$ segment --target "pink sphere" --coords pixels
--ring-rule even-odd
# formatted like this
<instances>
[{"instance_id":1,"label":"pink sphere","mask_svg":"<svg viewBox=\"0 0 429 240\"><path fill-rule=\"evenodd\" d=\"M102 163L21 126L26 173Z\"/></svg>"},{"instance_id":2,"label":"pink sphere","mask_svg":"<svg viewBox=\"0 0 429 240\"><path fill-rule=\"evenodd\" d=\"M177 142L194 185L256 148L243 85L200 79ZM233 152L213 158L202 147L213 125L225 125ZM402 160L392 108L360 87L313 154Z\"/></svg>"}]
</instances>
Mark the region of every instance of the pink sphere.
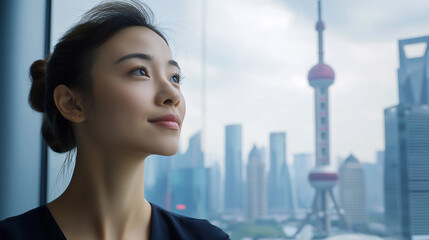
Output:
<instances>
[{"instance_id":1,"label":"pink sphere","mask_svg":"<svg viewBox=\"0 0 429 240\"><path fill-rule=\"evenodd\" d=\"M338 175L335 169L329 166L330 165L327 165L323 166L319 166L310 171L309 178L310 183L314 188L319 189L328 189L333 188L338 180Z\"/></svg>"}]
</instances>

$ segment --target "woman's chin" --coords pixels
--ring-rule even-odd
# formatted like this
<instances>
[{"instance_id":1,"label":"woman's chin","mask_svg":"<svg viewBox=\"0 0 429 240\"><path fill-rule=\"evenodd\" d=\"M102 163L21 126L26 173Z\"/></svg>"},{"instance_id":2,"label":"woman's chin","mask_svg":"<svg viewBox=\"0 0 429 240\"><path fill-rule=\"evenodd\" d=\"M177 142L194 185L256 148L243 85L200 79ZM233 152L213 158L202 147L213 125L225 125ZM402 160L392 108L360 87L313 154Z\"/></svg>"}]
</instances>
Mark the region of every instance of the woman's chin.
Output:
<instances>
[{"instance_id":1,"label":"woman's chin","mask_svg":"<svg viewBox=\"0 0 429 240\"><path fill-rule=\"evenodd\" d=\"M153 153L158 155L169 156L175 155L178 151L178 146L173 146L169 145L171 146L163 146L158 149L156 149Z\"/></svg>"}]
</instances>

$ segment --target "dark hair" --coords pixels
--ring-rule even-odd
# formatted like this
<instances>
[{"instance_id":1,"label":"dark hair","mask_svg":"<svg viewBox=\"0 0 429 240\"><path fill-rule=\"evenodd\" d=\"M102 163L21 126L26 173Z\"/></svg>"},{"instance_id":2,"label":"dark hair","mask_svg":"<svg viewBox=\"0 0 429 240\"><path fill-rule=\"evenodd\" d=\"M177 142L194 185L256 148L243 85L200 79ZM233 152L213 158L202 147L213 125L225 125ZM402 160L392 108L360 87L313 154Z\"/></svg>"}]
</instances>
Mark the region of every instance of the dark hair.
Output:
<instances>
[{"instance_id":1,"label":"dark hair","mask_svg":"<svg viewBox=\"0 0 429 240\"><path fill-rule=\"evenodd\" d=\"M32 80L32 85L29 96L29 102L31 107L35 110L44 113L41 131L43 137L52 150L59 153L63 153L72 150L76 145L74 134L70 121L64 118L57 108L54 102L53 95L54 90L57 86L62 84L72 89L80 91L86 96L89 96L91 91L91 82L90 73L98 48L117 32L122 29L133 26L141 26L149 28L163 38L168 45L166 38L155 26L153 22L153 13L148 6L135 0L124 2L104 2L94 7L84 14L81 20L64 35L56 45L52 54L43 60L38 60L33 63L30 68L30 73Z\"/></svg>"}]
</instances>

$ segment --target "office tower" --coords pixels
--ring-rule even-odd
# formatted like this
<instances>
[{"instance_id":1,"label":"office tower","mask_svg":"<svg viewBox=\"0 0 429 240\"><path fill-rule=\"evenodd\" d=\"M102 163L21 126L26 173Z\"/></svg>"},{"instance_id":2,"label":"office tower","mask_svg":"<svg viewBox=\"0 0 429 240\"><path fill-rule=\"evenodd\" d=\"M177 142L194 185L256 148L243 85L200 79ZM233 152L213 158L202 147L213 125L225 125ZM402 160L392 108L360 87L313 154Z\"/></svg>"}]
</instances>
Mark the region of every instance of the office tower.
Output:
<instances>
[{"instance_id":1,"label":"office tower","mask_svg":"<svg viewBox=\"0 0 429 240\"><path fill-rule=\"evenodd\" d=\"M266 214L267 204L267 186L264 160L262 151L254 145L249 155L249 158L247 166L246 193L246 214L247 218L252 220L264 218Z\"/></svg>"},{"instance_id":2,"label":"office tower","mask_svg":"<svg viewBox=\"0 0 429 240\"><path fill-rule=\"evenodd\" d=\"M398 236L407 239L416 239L429 237L429 127L429 107L428 103L429 87L428 81L429 77L428 67L429 61L429 36L399 40L399 51L400 63L398 74L399 105L393 106L384 110L385 124L385 157L384 165L385 217L388 234ZM423 44L420 54L412 56L406 49Z\"/></svg>"},{"instance_id":3,"label":"office tower","mask_svg":"<svg viewBox=\"0 0 429 240\"><path fill-rule=\"evenodd\" d=\"M170 210L177 213L192 217L202 218L206 218L207 214L208 174L208 170L204 168L204 154L201 148L201 133L198 132L189 138L189 143L187 151L179 158L173 159L173 166L169 174L169 180L167 200L167 205Z\"/></svg>"},{"instance_id":4,"label":"office tower","mask_svg":"<svg viewBox=\"0 0 429 240\"><path fill-rule=\"evenodd\" d=\"M204 166L204 154L202 150L201 140L201 132L199 131L190 137L187 151L184 153L180 160L176 161L173 161L173 168L203 168Z\"/></svg>"},{"instance_id":5,"label":"office tower","mask_svg":"<svg viewBox=\"0 0 429 240\"><path fill-rule=\"evenodd\" d=\"M286 132L276 132L274 133L270 133L270 147L269 145L270 153L270 167L268 177L268 207L271 213L288 213L290 214L294 212L293 198L292 191L291 180L289 171L286 159Z\"/></svg>"},{"instance_id":6,"label":"office tower","mask_svg":"<svg viewBox=\"0 0 429 240\"><path fill-rule=\"evenodd\" d=\"M174 163L178 162L182 159L182 155L179 141L179 147L178 151L175 155L169 156L156 155L152 155L146 158L145 163L145 173L144 190L145 198L149 201L158 205L164 208L169 209L170 205L168 201L171 195L168 191L169 177L171 169Z\"/></svg>"},{"instance_id":7,"label":"office tower","mask_svg":"<svg viewBox=\"0 0 429 240\"><path fill-rule=\"evenodd\" d=\"M314 190L311 186L308 180L308 176L311 170L314 166L312 155L308 153L300 153L294 155L294 161L293 166L295 179L295 183L297 208L303 209L307 209L311 208L311 202L314 195Z\"/></svg>"},{"instance_id":8,"label":"office tower","mask_svg":"<svg viewBox=\"0 0 429 240\"><path fill-rule=\"evenodd\" d=\"M222 201L221 194L221 184L222 180L221 177L220 166L218 162L217 162L212 165L212 166L208 168L208 196L207 200L208 212L208 216L210 217L215 216L219 214L221 210L221 199Z\"/></svg>"},{"instance_id":9,"label":"office tower","mask_svg":"<svg viewBox=\"0 0 429 240\"><path fill-rule=\"evenodd\" d=\"M158 205L164 208L169 208L168 201L168 192L169 174L171 170L171 164L174 159L180 159L180 152L175 155L171 156L151 155L145 161L145 177L144 186L145 198L149 201Z\"/></svg>"},{"instance_id":10,"label":"office tower","mask_svg":"<svg viewBox=\"0 0 429 240\"><path fill-rule=\"evenodd\" d=\"M325 26L321 16L321 1L318 0L318 21L316 24L316 29L318 33L318 64L311 69L308 75L309 84L314 88L315 92L315 146L316 168L311 171L309 178L311 185L315 188L316 192L312 208L312 212L308 214L303 224L307 222L312 215L315 215L317 223L315 233L319 237L328 236L330 233L331 224L329 210L329 196L336 207L337 212L342 220L344 221L343 217L335 200L332 190L338 178L335 168L330 167L329 120L329 87L334 81L335 75L333 69L328 65L324 63L323 54L323 32ZM301 225L298 229L295 235L299 233L304 225Z\"/></svg>"},{"instance_id":11,"label":"office tower","mask_svg":"<svg viewBox=\"0 0 429 240\"><path fill-rule=\"evenodd\" d=\"M382 158L384 158L384 151L376 151L376 159L377 159L375 163L362 163L364 171L365 177L365 185L367 201L368 215L377 215L384 214L384 185L383 166L383 162Z\"/></svg>"},{"instance_id":12,"label":"office tower","mask_svg":"<svg viewBox=\"0 0 429 240\"><path fill-rule=\"evenodd\" d=\"M365 179L364 170L361 163L351 154L344 162L340 167L339 172L339 201L342 208L349 227L354 230L362 231L367 228L367 215L366 202Z\"/></svg>"},{"instance_id":13,"label":"office tower","mask_svg":"<svg viewBox=\"0 0 429 240\"><path fill-rule=\"evenodd\" d=\"M171 193L170 208L173 212L191 217L200 218L206 218L207 214L207 168L179 168L177 169L173 169L170 174L169 189Z\"/></svg>"},{"instance_id":14,"label":"office tower","mask_svg":"<svg viewBox=\"0 0 429 240\"><path fill-rule=\"evenodd\" d=\"M393 235L400 236L407 239L417 238L420 236L429 236L429 124L429 105L420 105L408 106L398 105L385 109L385 168L384 173L385 179L385 217L388 232Z\"/></svg>"},{"instance_id":15,"label":"office tower","mask_svg":"<svg viewBox=\"0 0 429 240\"><path fill-rule=\"evenodd\" d=\"M243 208L243 188L242 165L242 127L239 123L225 126L225 179L224 208L226 213L230 215L238 215L242 214Z\"/></svg>"},{"instance_id":16,"label":"office tower","mask_svg":"<svg viewBox=\"0 0 429 240\"><path fill-rule=\"evenodd\" d=\"M418 105L429 104L429 72L427 71L429 62L429 52L428 50L429 36L415 38L402 40L399 41L399 48L400 66L398 70L398 82L399 100L399 104L404 105ZM416 56L412 54L411 48L418 46L419 45L425 47Z\"/></svg>"}]
</instances>

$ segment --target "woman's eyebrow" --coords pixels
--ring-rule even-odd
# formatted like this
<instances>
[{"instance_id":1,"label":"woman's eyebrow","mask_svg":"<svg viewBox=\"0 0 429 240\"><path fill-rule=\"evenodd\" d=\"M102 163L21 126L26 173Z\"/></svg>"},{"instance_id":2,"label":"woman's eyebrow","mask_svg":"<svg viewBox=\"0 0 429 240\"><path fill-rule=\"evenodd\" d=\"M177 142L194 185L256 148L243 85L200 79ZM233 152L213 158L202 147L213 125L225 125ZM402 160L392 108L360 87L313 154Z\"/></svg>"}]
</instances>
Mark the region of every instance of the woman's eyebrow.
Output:
<instances>
[{"instance_id":1,"label":"woman's eyebrow","mask_svg":"<svg viewBox=\"0 0 429 240\"><path fill-rule=\"evenodd\" d=\"M137 58L145 60L152 61L153 59L153 57L147 54L141 53L133 53L124 56L118 59L115 63L116 64L117 64L125 60L133 58ZM177 67L180 71L181 69L176 60L170 60L169 59L168 64Z\"/></svg>"},{"instance_id":2,"label":"woman's eyebrow","mask_svg":"<svg viewBox=\"0 0 429 240\"><path fill-rule=\"evenodd\" d=\"M180 70L178 71L181 71L181 69L177 61L173 60L169 60L168 63L168 64L176 67Z\"/></svg>"},{"instance_id":3,"label":"woman's eyebrow","mask_svg":"<svg viewBox=\"0 0 429 240\"><path fill-rule=\"evenodd\" d=\"M116 64L117 64L125 60L132 58L139 58L145 60L151 61L153 59L152 56L142 53L131 53L133 54L129 54L122 57L118 59L115 63Z\"/></svg>"}]
</instances>

